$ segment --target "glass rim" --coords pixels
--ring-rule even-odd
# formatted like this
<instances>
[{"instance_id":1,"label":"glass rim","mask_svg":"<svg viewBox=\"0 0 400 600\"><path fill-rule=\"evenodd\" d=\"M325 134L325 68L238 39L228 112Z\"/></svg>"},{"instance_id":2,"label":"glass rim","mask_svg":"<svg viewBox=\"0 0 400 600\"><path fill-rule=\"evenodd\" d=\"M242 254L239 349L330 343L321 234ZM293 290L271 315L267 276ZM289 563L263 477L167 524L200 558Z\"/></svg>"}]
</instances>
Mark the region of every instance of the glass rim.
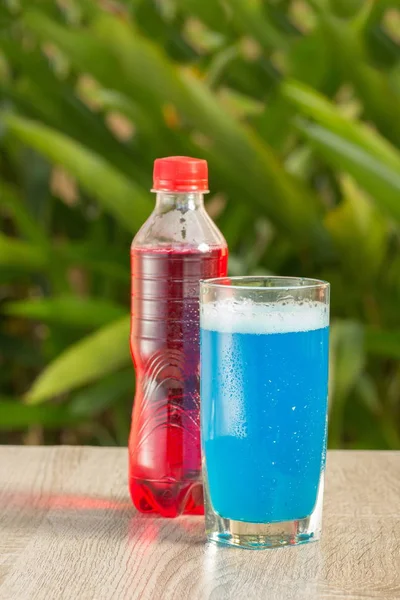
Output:
<instances>
[{"instance_id":1,"label":"glass rim","mask_svg":"<svg viewBox=\"0 0 400 600\"><path fill-rule=\"evenodd\" d=\"M259 275L249 275L247 276L232 276L204 279L200 279L201 286L208 285L213 288L226 289L233 282L232 288L239 290L265 291L282 290L329 289L331 284L324 280L313 278L291 276ZM287 281L294 282L287 285L273 285L269 286L249 285L243 285L237 284L234 282L257 281Z\"/></svg>"}]
</instances>

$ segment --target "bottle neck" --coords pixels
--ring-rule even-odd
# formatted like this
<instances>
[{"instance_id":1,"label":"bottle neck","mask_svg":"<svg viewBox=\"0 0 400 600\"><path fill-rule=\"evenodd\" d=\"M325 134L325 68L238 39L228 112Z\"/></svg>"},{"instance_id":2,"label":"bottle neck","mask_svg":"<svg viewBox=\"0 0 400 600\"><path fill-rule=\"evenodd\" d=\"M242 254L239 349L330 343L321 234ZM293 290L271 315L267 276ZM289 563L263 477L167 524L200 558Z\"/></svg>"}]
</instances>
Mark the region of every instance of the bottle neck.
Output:
<instances>
[{"instance_id":1,"label":"bottle neck","mask_svg":"<svg viewBox=\"0 0 400 600\"><path fill-rule=\"evenodd\" d=\"M204 207L204 194L201 192L184 192L174 193L157 191L155 212L162 213L172 210L177 210L183 213L183 214L189 211L194 211Z\"/></svg>"}]
</instances>

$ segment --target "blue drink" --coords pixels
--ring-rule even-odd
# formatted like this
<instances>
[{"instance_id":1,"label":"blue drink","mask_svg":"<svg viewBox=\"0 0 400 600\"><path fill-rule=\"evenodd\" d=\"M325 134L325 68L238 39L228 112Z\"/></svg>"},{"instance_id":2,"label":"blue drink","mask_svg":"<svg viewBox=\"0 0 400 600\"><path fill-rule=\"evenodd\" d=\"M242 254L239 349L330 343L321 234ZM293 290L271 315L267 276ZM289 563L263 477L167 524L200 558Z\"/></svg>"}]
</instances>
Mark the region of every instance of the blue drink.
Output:
<instances>
[{"instance_id":1,"label":"blue drink","mask_svg":"<svg viewBox=\"0 0 400 600\"><path fill-rule=\"evenodd\" d=\"M202 439L209 498L214 511L222 518L249 523L273 523L303 519L311 515L316 504L321 473L325 465L329 329L328 307L321 302L275 304L235 303L231 301L221 301L203 305L201 322L201 366Z\"/></svg>"}]
</instances>

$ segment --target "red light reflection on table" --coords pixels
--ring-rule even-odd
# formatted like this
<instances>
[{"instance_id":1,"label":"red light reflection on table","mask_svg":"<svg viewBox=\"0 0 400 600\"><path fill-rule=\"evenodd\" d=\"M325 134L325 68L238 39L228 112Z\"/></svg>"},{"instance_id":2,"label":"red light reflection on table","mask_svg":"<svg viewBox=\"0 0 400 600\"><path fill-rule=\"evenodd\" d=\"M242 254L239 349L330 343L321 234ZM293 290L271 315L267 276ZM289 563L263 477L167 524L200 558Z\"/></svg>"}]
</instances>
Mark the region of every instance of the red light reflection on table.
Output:
<instances>
[{"instance_id":1,"label":"red light reflection on table","mask_svg":"<svg viewBox=\"0 0 400 600\"><path fill-rule=\"evenodd\" d=\"M45 493L37 494L25 492L3 492L0 496L0 508L13 506L21 508L56 510L68 509L79 510L106 510L121 511L132 510L132 506L131 502L118 501L113 499L92 497L83 495L65 494L47 494Z\"/></svg>"}]
</instances>

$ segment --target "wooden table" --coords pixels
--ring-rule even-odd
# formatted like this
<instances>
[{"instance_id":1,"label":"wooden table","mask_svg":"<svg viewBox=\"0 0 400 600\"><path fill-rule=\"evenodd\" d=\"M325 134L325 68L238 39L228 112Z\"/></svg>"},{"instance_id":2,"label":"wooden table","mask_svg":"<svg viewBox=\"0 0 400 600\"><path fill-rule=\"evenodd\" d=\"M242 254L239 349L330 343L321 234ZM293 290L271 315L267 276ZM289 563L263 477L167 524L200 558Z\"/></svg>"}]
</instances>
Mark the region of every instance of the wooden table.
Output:
<instances>
[{"instance_id":1,"label":"wooden table","mask_svg":"<svg viewBox=\"0 0 400 600\"><path fill-rule=\"evenodd\" d=\"M159 519L140 515L132 508L127 489L127 454L126 449L65 447L0 447L0 600L163 599L191 600L258 599L345 599L363 600L367 598L400 599L400 452L329 452L323 540L319 543L275 550L254 551L225 548L205 543L202 518Z\"/></svg>"}]
</instances>

